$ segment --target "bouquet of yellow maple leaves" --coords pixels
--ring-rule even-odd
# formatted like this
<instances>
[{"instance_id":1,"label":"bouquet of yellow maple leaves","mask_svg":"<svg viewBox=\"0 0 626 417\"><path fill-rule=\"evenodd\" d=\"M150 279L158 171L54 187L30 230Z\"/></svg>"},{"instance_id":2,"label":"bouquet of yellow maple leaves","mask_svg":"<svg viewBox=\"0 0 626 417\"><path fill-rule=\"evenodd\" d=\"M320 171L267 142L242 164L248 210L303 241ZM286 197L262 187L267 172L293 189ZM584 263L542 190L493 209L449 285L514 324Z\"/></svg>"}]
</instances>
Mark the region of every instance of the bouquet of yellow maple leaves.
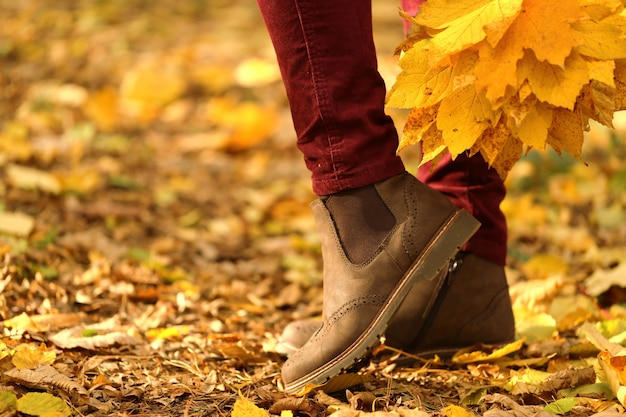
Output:
<instances>
[{"instance_id":1,"label":"bouquet of yellow maple leaves","mask_svg":"<svg viewBox=\"0 0 626 417\"><path fill-rule=\"evenodd\" d=\"M412 22L412 35L401 45L402 53L399 63L402 70L388 96L387 106L412 109L405 126L399 149L420 142L422 146L423 163L440 158L448 150L454 158L463 152L478 153L504 177L524 152L532 148L544 149L548 144L560 153L564 150L580 159L584 135L591 119L610 127L614 111L626 109L626 10L622 0L426 0L416 17L404 16Z\"/></svg>"}]
</instances>

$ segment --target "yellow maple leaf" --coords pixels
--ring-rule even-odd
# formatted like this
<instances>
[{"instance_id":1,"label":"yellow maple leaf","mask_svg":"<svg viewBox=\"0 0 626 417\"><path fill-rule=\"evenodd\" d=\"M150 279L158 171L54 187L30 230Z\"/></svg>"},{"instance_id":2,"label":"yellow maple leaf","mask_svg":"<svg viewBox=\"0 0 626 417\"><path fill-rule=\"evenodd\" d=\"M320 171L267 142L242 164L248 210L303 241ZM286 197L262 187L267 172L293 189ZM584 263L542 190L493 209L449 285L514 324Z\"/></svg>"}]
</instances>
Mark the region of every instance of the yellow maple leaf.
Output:
<instances>
[{"instance_id":1,"label":"yellow maple leaf","mask_svg":"<svg viewBox=\"0 0 626 417\"><path fill-rule=\"evenodd\" d=\"M532 107L536 105L536 98L532 92L532 91L527 95L520 90L507 101L502 107L503 112L507 115L506 120L507 126L514 135L516 136L522 122L530 111Z\"/></svg>"},{"instance_id":2,"label":"yellow maple leaf","mask_svg":"<svg viewBox=\"0 0 626 417\"><path fill-rule=\"evenodd\" d=\"M583 41L580 34L572 29L570 22L583 18L584 14L577 1L558 2L538 0L524 0L524 12L510 27L511 35L521 45L532 50L539 61L545 61L553 65L562 66L574 47L581 45Z\"/></svg>"},{"instance_id":3,"label":"yellow maple leaf","mask_svg":"<svg viewBox=\"0 0 626 417\"><path fill-rule=\"evenodd\" d=\"M437 129L435 122L438 112L439 104L424 109L420 108L414 108L408 116L405 125L404 134L402 135L398 149L399 151L410 145L421 144L422 158L420 166L434 160L438 160L443 154L446 148L443 142L441 131Z\"/></svg>"},{"instance_id":4,"label":"yellow maple leaf","mask_svg":"<svg viewBox=\"0 0 626 417\"><path fill-rule=\"evenodd\" d=\"M504 177L526 148L544 148L547 143L559 152L565 151L579 158L589 118L611 127L613 111L626 109L626 10L623 2L615 0L581 0L565 2L546 2L542 0L429 0L412 21L420 36L402 46L406 52L400 63L403 70L389 96L388 105L426 110L421 112L413 112L406 125L401 145L421 143L425 161L439 159L446 150L454 157L463 152L479 153ZM433 111L438 113L433 124Z\"/></svg>"},{"instance_id":5,"label":"yellow maple leaf","mask_svg":"<svg viewBox=\"0 0 626 417\"><path fill-rule=\"evenodd\" d=\"M486 42L477 46L480 58L475 66L476 88L480 91L484 90L486 96L490 101L495 102L505 97L508 88L516 89L518 83L516 70L518 61L523 57L523 49L519 47L514 43L504 39L494 48Z\"/></svg>"},{"instance_id":6,"label":"yellow maple leaf","mask_svg":"<svg viewBox=\"0 0 626 417\"><path fill-rule=\"evenodd\" d=\"M615 110L617 111L626 109L626 60L615 60L615 84L616 88L615 99Z\"/></svg>"},{"instance_id":7,"label":"yellow maple leaf","mask_svg":"<svg viewBox=\"0 0 626 417\"><path fill-rule=\"evenodd\" d=\"M583 119L580 109L572 112L559 108L555 108L553 112L553 119L552 126L549 131L547 142L558 152L564 151L570 153L571 155L580 159L582 154L582 147L584 139L583 131L587 125L587 121Z\"/></svg>"},{"instance_id":8,"label":"yellow maple leaf","mask_svg":"<svg viewBox=\"0 0 626 417\"><path fill-rule=\"evenodd\" d=\"M585 20L574 23L573 27L580 33L583 43L578 49L580 53L587 56L604 60L622 59L626 58L626 39L623 38L624 32L615 24L611 24L604 22L598 22L591 20Z\"/></svg>"},{"instance_id":9,"label":"yellow maple leaf","mask_svg":"<svg viewBox=\"0 0 626 417\"><path fill-rule=\"evenodd\" d=\"M592 80L592 82L584 87L581 92L578 102L583 113L589 115L589 117L606 126L613 127L613 117L615 109L615 101L614 97L616 89L603 83Z\"/></svg>"},{"instance_id":10,"label":"yellow maple leaf","mask_svg":"<svg viewBox=\"0 0 626 417\"><path fill-rule=\"evenodd\" d=\"M589 16L592 20L597 21L602 20L606 18L619 11L623 7L622 0L604 0L600 1L596 0L578 0L581 7Z\"/></svg>"},{"instance_id":11,"label":"yellow maple leaf","mask_svg":"<svg viewBox=\"0 0 626 417\"><path fill-rule=\"evenodd\" d=\"M532 106L524 118L522 119L517 132L517 137L526 145L533 148L544 149L548 133L548 130L552 123L552 116L553 108L543 103L539 102Z\"/></svg>"},{"instance_id":12,"label":"yellow maple leaf","mask_svg":"<svg viewBox=\"0 0 626 417\"><path fill-rule=\"evenodd\" d=\"M471 148L474 143L490 124L490 121L494 120L495 114L489 102L485 99L483 95L477 93L473 85L469 85L455 91L442 102L439 109L439 114L437 118L437 128L442 131L443 139L444 143L455 156L468 149Z\"/></svg>"},{"instance_id":13,"label":"yellow maple leaf","mask_svg":"<svg viewBox=\"0 0 626 417\"><path fill-rule=\"evenodd\" d=\"M502 178L505 178L507 173L512 169L523 153L523 147L522 142L512 136L508 136L496 158L491 164L491 165L498 173Z\"/></svg>"},{"instance_id":14,"label":"yellow maple leaf","mask_svg":"<svg viewBox=\"0 0 626 417\"><path fill-rule=\"evenodd\" d=\"M504 34L516 16L520 13L522 6L522 0L512 0L506 1L492 0L475 8L469 12L451 21L445 29L433 37L432 42L433 49L432 53L434 62L438 62L441 57L461 51L485 39L489 33L489 43L495 45ZM467 1L454 2L455 6L461 8ZM436 7L441 1L435 0L431 6Z\"/></svg>"},{"instance_id":15,"label":"yellow maple leaf","mask_svg":"<svg viewBox=\"0 0 626 417\"><path fill-rule=\"evenodd\" d=\"M457 1L435 0L433 1L425 2L420 6L420 10L418 14L415 18L416 23L427 28L438 29L442 29L449 26L450 22L459 19L489 3L492 0L469 0Z\"/></svg>"},{"instance_id":16,"label":"yellow maple leaf","mask_svg":"<svg viewBox=\"0 0 626 417\"><path fill-rule=\"evenodd\" d=\"M571 54L565 61L564 68L542 61L531 52L526 52L518 65L518 81L527 80L538 99L556 106L573 109L580 90L589 80L589 68L587 62L578 54Z\"/></svg>"},{"instance_id":17,"label":"yellow maple leaf","mask_svg":"<svg viewBox=\"0 0 626 417\"><path fill-rule=\"evenodd\" d=\"M584 57L588 64L589 70L589 75L590 79L598 81L615 88L615 61L611 60L607 61L600 60Z\"/></svg>"},{"instance_id":18,"label":"yellow maple leaf","mask_svg":"<svg viewBox=\"0 0 626 417\"><path fill-rule=\"evenodd\" d=\"M511 137L510 132L503 117L495 127L488 127L483 134L483 138L479 149L485 160L491 165L493 165L505 144Z\"/></svg>"},{"instance_id":19,"label":"yellow maple leaf","mask_svg":"<svg viewBox=\"0 0 626 417\"><path fill-rule=\"evenodd\" d=\"M443 156L443 152L446 150L446 146L442 144L441 131L437 130L434 125L426 132L422 140L422 150L423 154L422 159L420 166L432 161L435 162L439 160Z\"/></svg>"},{"instance_id":20,"label":"yellow maple leaf","mask_svg":"<svg viewBox=\"0 0 626 417\"><path fill-rule=\"evenodd\" d=\"M426 48L419 46L414 46L405 53L400 60L399 64L403 70L398 76L398 81L392 88L389 93L387 100L387 105L398 108L425 107L437 103L441 98L451 88L452 66L445 64L439 64L433 67L429 67L427 63L429 58L428 51ZM401 89L397 86L404 86Z\"/></svg>"},{"instance_id":21,"label":"yellow maple leaf","mask_svg":"<svg viewBox=\"0 0 626 417\"><path fill-rule=\"evenodd\" d=\"M421 141L424 135L431 127L435 123L438 111L439 105L436 105L425 108L413 108L407 117L404 128L404 132L399 145L398 152L408 146L417 144Z\"/></svg>"}]
</instances>

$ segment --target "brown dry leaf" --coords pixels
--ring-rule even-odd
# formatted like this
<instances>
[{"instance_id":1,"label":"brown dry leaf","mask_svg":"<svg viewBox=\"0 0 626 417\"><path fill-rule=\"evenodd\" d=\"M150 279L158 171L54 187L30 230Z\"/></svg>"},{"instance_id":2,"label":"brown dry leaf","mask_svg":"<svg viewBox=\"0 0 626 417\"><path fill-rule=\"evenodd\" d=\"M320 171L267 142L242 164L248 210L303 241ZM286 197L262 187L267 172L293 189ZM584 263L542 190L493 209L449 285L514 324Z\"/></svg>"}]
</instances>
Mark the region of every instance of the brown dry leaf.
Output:
<instances>
[{"instance_id":1,"label":"brown dry leaf","mask_svg":"<svg viewBox=\"0 0 626 417\"><path fill-rule=\"evenodd\" d=\"M351 408L355 410L370 410L372 409L377 397L370 392L363 392L353 393L347 389L346 393L346 397L349 403Z\"/></svg>"},{"instance_id":2,"label":"brown dry leaf","mask_svg":"<svg viewBox=\"0 0 626 417\"><path fill-rule=\"evenodd\" d=\"M104 385L109 386L113 385L113 382L108 378L99 372L98 374L91 383L90 390L90 391L94 389Z\"/></svg>"},{"instance_id":3,"label":"brown dry leaf","mask_svg":"<svg viewBox=\"0 0 626 417\"><path fill-rule=\"evenodd\" d=\"M396 411L400 417L428 417L432 415L427 412L419 409L403 408L398 408Z\"/></svg>"},{"instance_id":4,"label":"brown dry leaf","mask_svg":"<svg viewBox=\"0 0 626 417\"><path fill-rule=\"evenodd\" d=\"M537 387L539 393L544 392L555 392L562 389L572 388L594 383L596 379L596 374L593 367L587 367L589 368L575 369L566 369L555 373L550 376L544 381L540 383Z\"/></svg>"},{"instance_id":5,"label":"brown dry leaf","mask_svg":"<svg viewBox=\"0 0 626 417\"><path fill-rule=\"evenodd\" d=\"M623 416L624 412L619 410L617 410L613 407L609 406L611 408L591 415L590 417L618 417Z\"/></svg>"},{"instance_id":6,"label":"brown dry leaf","mask_svg":"<svg viewBox=\"0 0 626 417\"><path fill-rule=\"evenodd\" d=\"M546 411L537 411L531 407L523 406L517 403L512 399L502 394L495 393L497 394L490 394L483 397L483 404L492 405L490 409L483 413L483 416L492 417L552 417L552 415Z\"/></svg>"},{"instance_id":7,"label":"brown dry leaf","mask_svg":"<svg viewBox=\"0 0 626 417\"><path fill-rule=\"evenodd\" d=\"M267 358L260 355L244 346L242 342L237 342L235 343L214 343L213 345L225 358L234 359L240 360L246 363L252 364L257 363L261 363L266 362Z\"/></svg>"},{"instance_id":8,"label":"brown dry leaf","mask_svg":"<svg viewBox=\"0 0 626 417\"><path fill-rule=\"evenodd\" d=\"M291 397L279 399L268 410L270 414L281 414L285 411L296 411L311 416L311 417L316 416L322 411L315 401L307 398L296 398Z\"/></svg>"},{"instance_id":9,"label":"brown dry leaf","mask_svg":"<svg viewBox=\"0 0 626 417\"><path fill-rule=\"evenodd\" d=\"M369 416L373 413L368 413L356 410L345 409L342 409L335 411L327 417L360 417ZM376 417L382 417L380 415Z\"/></svg>"},{"instance_id":10,"label":"brown dry leaf","mask_svg":"<svg viewBox=\"0 0 626 417\"><path fill-rule=\"evenodd\" d=\"M49 387L53 387L61 389L69 393L70 392L75 391L82 395L86 395L87 391L84 387L63 374L59 373L56 369L48 365L42 365L34 370L26 369L19 369L15 368L5 372L4 375L32 387L40 389L45 389Z\"/></svg>"},{"instance_id":11,"label":"brown dry leaf","mask_svg":"<svg viewBox=\"0 0 626 417\"><path fill-rule=\"evenodd\" d=\"M80 325L67 329L65 329L49 337L49 340L59 347L65 349L70 349L78 347L90 350L96 350L100 348L118 345L130 345L128 346L143 344L143 341L129 334L125 328L117 323L117 319L115 317L100 323L89 325Z\"/></svg>"},{"instance_id":12,"label":"brown dry leaf","mask_svg":"<svg viewBox=\"0 0 626 417\"><path fill-rule=\"evenodd\" d=\"M96 350L100 348L121 345L136 345L144 343L140 340L124 332L114 331L104 334L90 335L92 334L84 335L89 328L84 326L80 326L71 329L67 329L50 336L50 340L56 345L61 348L70 349L79 347L85 349L92 350Z\"/></svg>"},{"instance_id":13,"label":"brown dry leaf","mask_svg":"<svg viewBox=\"0 0 626 417\"><path fill-rule=\"evenodd\" d=\"M419 409L400 408L390 411L378 411L370 412L344 409L338 410L329 415L328 417L427 417L431 415Z\"/></svg>"}]
</instances>

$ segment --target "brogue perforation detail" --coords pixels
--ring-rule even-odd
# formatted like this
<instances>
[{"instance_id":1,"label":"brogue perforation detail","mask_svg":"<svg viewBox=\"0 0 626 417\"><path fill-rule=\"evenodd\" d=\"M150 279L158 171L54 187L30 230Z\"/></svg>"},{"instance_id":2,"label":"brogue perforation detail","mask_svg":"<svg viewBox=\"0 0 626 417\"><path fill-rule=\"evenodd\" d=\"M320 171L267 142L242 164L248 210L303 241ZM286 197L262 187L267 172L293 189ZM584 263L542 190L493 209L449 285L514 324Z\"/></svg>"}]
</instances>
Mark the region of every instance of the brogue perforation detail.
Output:
<instances>
[{"instance_id":1,"label":"brogue perforation detail","mask_svg":"<svg viewBox=\"0 0 626 417\"><path fill-rule=\"evenodd\" d=\"M402 242L404 250L410 259L415 259L419 254L414 250L418 224L421 220L419 215L418 204L418 194L414 183L410 182L406 188L405 186L405 203L409 212L408 218L405 224Z\"/></svg>"},{"instance_id":2,"label":"brogue perforation detail","mask_svg":"<svg viewBox=\"0 0 626 417\"><path fill-rule=\"evenodd\" d=\"M328 326L332 326L333 324L337 322L346 315L351 312L367 306L373 306L378 307L383 306L387 298L387 297L383 295L378 295L374 294L355 298L349 301L344 304L339 308L329 317L328 322Z\"/></svg>"}]
</instances>

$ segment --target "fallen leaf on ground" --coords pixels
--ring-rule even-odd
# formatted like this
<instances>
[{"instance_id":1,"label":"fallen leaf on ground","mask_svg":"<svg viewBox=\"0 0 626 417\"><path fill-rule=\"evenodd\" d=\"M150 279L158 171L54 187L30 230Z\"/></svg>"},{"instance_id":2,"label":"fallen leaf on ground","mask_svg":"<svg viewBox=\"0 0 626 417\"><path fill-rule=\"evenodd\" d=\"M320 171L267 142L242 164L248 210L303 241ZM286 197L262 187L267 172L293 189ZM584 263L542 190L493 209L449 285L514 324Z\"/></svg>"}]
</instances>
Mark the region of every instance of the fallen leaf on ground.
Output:
<instances>
[{"instance_id":1,"label":"fallen leaf on ground","mask_svg":"<svg viewBox=\"0 0 626 417\"><path fill-rule=\"evenodd\" d=\"M24 237L29 235L32 231L35 225L35 219L31 216L25 213L17 212L0 212L0 232Z\"/></svg>"},{"instance_id":2,"label":"fallen leaf on ground","mask_svg":"<svg viewBox=\"0 0 626 417\"><path fill-rule=\"evenodd\" d=\"M82 324L71 328L62 330L55 334L51 335L49 339L56 345L61 348L74 348L79 347L90 350L96 350L100 348L118 345L134 345L143 344L144 342L136 337L131 335L113 318L100 323L96 323L92 325L86 325Z\"/></svg>"},{"instance_id":3,"label":"fallen leaf on ground","mask_svg":"<svg viewBox=\"0 0 626 417\"><path fill-rule=\"evenodd\" d=\"M35 369L42 365L52 365L56 359L56 353L47 349L47 347L43 344L36 348L29 345L24 344L16 346L12 359L12 363L19 369Z\"/></svg>"},{"instance_id":4,"label":"fallen leaf on ground","mask_svg":"<svg viewBox=\"0 0 626 417\"><path fill-rule=\"evenodd\" d=\"M249 400L243 397L241 397L236 400L232 410L231 417L269 417L269 413L266 411L258 407Z\"/></svg>"},{"instance_id":5,"label":"fallen leaf on ground","mask_svg":"<svg viewBox=\"0 0 626 417\"><path fill-rule=\"evenodd\" d=\"M0 413L7 413L11 411L15 411L17 408L17 397L14 393L2 390L0 390Z\"/></svg>"},{"instance_id":6,"label":"fallen leaf on ground","mask_svg":"<svg viewBox=\"0 0 626 417\"><path fill-rule=\"evenodd\" d=\"M458 351L452 358L452 362L460 364L476 363L481 362L488 362L503 358L508 355L517 351L523 346L525 339L520 339L501 347L492 348L485 351L481 350L481 348L471 347Z\"/></svg>"},{"instance_id":7,"label":"fallen leaf on ground","mask_svg":"<svg viewBox=\"0 0 626 417\"><path fill-rule=\"evenodd\" d=\"M59 417L72 415L72 411L62 399L51 394L47 393L40 393L32 392L26 394L17 400L17 410L21 413L43 417L50 417L55 416Z\"/></svg>"},{"instance_id":8,"label":"fallen leaf on ground","mask_svg":"<svg viewBox=\"0 0 626 417\"><path fill-rule=\"evenodd\" d=\"M74 391L82 395L86 395L87 391L84 387L66 376L60 373L55 369L49 365L42 365L33 370L27 369L19 369L15 368L5 372L4 375L15 380L19 381L25 385L34 387L38 389L45 389L51 387L64 390L68 393Z\"/></svg>"}]
</instances>

